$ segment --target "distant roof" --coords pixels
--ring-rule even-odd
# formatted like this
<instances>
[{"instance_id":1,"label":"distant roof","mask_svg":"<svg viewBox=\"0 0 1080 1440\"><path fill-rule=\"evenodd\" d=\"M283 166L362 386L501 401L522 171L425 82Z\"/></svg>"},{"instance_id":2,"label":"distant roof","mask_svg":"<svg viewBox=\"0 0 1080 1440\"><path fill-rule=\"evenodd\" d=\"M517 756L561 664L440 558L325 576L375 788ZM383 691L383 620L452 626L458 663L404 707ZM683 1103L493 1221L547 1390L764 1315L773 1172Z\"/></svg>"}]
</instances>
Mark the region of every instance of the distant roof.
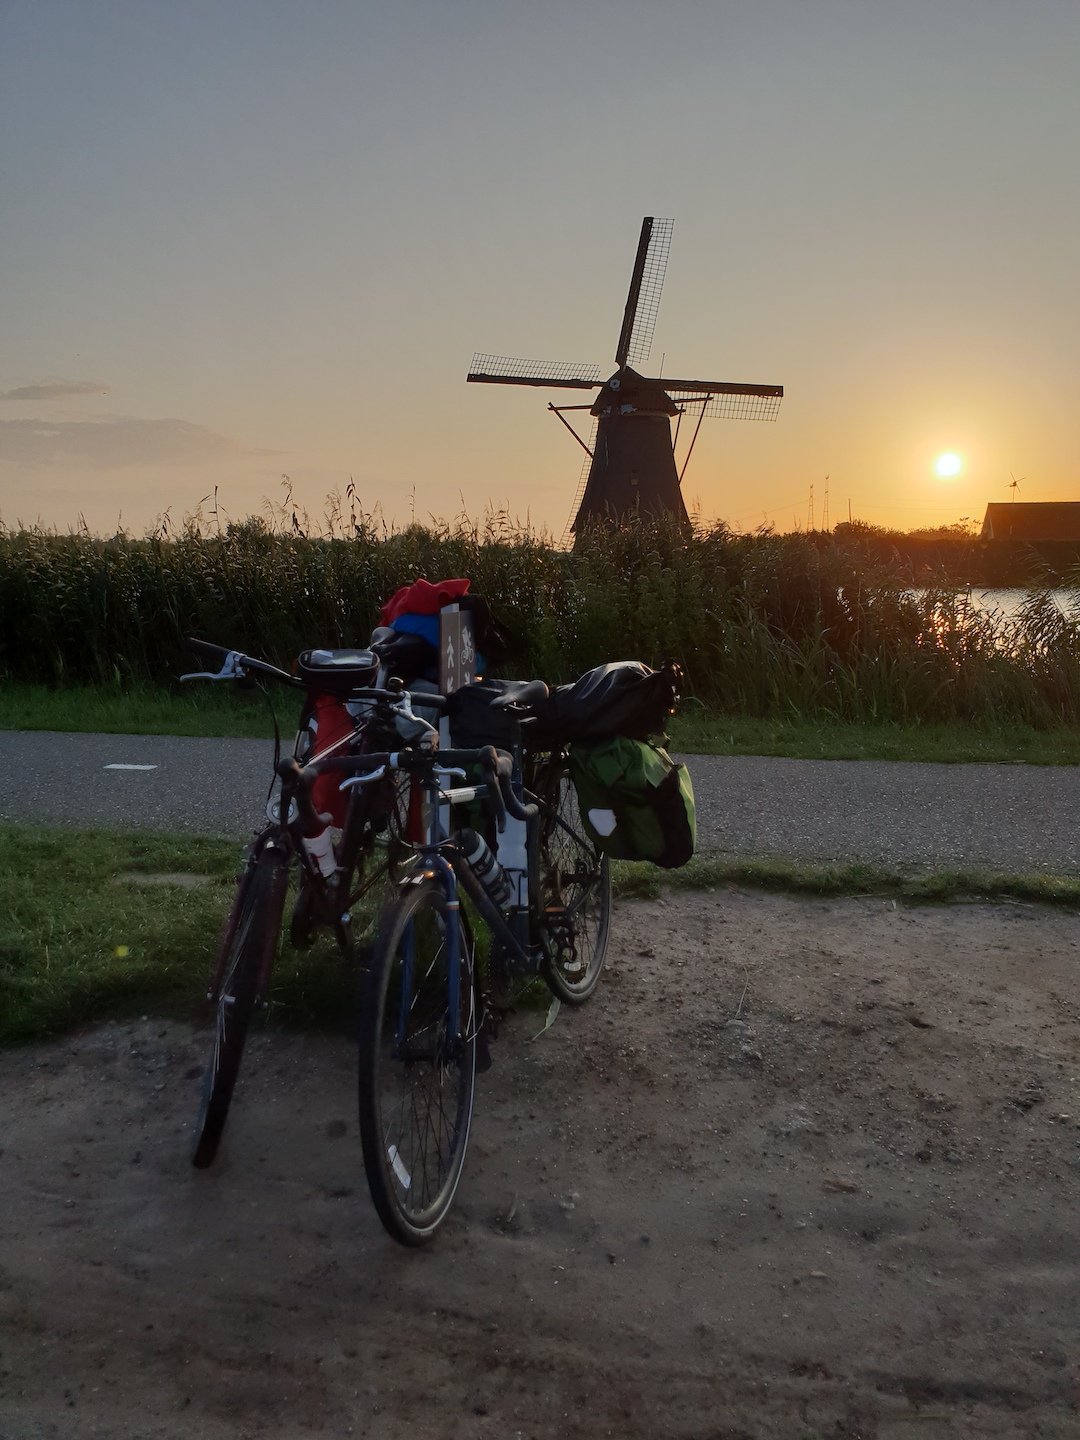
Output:
<instances>
[{"instance_id":1,"label":"distant roof","mask_svg":"<svg viewBox=\"0 0 1080 1440\"><path fill-rule=\"evenodd\" d=\"M988 503L980 537L987 540L1054 541L1080 541L1080 502L1013 502Z\"/></svg>"}]
</instances>

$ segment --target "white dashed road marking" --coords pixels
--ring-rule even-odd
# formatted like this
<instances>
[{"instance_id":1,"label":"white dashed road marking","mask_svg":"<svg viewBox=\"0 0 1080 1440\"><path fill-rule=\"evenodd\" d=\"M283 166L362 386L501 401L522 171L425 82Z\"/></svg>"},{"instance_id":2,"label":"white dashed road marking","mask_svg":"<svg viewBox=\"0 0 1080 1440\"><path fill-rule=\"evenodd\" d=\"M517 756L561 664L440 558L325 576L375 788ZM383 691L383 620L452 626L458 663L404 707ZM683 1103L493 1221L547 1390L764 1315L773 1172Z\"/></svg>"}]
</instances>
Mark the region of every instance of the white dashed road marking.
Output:
<instances>
[{"instance_id":1,"label":"white dashed road marking","mask_svg":"<svg viewBox=\"0 0 1080 1440\"><path fill-rule=\"evenodd\" d=\"M141 771L152 771L159 767L154 764L135 764L113 763L111 764L106 764L103 768L110 770Z\"/></svg>"}]
</instances>

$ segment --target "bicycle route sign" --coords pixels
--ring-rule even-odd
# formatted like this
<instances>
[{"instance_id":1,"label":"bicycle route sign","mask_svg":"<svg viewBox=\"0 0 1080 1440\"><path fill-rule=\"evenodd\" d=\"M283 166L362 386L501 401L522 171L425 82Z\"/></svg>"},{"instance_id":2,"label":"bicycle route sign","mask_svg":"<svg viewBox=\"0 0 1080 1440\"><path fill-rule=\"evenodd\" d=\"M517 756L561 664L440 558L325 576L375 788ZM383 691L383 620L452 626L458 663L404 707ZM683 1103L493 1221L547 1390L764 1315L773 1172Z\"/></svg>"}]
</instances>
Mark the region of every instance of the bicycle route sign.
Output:
<instances>
[{"instance_id":1,"label":"bicycle route sign","mask_svg":"<svg viewBox=\"0 0 1080 1440\"><path fill-rule=\"evenodd\" d=\"M446 696L474 680L476 669L476 656L472 615L455 605L442 607L440 614L440 652L439 685L440 692Z\"/></svg>"}]
</instances>

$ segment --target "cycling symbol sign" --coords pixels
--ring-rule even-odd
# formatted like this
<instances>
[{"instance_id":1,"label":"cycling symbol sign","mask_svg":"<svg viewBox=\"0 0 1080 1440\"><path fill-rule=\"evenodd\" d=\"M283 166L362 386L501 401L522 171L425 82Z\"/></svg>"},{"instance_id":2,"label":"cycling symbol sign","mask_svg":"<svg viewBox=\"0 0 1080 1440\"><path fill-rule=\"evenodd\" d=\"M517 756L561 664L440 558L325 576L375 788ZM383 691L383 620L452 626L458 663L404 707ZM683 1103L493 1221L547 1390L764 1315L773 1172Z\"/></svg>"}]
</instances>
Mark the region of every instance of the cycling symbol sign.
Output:
<instances>
[{"instance_id":1,"label":"cycling symbol sign","mask_svg":"<svg viewBox=\"0 0 1080 1440\"><path fill-rule=\"evenodd\" d=\"M472 616L455 605L443 607L440 613L440 650L439 689L442 694L449 695L474 679L476 658Z\"/></svg>"}]
</instances>

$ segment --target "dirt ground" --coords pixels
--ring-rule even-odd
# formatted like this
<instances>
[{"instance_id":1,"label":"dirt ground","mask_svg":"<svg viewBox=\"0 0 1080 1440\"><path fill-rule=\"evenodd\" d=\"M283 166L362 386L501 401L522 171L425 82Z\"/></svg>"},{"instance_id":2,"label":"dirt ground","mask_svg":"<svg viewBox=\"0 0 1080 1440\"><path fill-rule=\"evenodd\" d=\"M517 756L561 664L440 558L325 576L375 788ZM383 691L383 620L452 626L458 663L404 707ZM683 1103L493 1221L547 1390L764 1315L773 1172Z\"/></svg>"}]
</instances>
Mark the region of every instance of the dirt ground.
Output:
<instances>
[{"instance_id":1,"label":"dirt ground","mask_svg":"<svg viewBox=\"0 0 1080 1440\"><path fill-rule=\"evenodd\" d=\"M345 1039L262 1031L252 1040L222 1155L211 1172L192 1171L186 1148L208 1036L152 1020L95 1029L49 1046L0 1054L0 1436L7 1440L263 1437L635 1437L908 1440L1080 1436L1080 1004L1077 915L1015 904L909 909L884 900L819 901L723 890L618 907L609 971L593 1001L537 1036L543 1012L518 1015L498 1039L494 1068L479 1080L476 1126L457 1212L432 1248L408 1253L383 1236L367 1197L356 1134L352 1048Z\"/></svg>"}]
</instances>

